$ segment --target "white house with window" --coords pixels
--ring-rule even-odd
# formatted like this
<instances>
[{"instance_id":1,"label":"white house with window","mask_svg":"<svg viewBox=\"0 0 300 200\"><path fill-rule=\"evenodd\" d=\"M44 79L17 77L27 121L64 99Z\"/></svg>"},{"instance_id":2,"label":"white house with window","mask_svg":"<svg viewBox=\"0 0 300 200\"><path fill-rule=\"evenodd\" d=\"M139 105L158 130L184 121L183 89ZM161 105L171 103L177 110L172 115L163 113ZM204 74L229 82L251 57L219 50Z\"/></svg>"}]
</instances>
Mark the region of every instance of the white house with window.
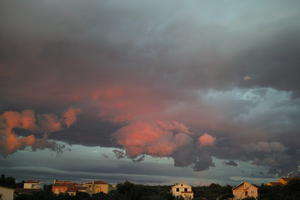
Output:
<instances>
[{"instance_id":1,"label":"white house with window","mask_svg":"<svg viewBox=\"0 0 300 200\"><path fill-rule=\"evenodd\" d=\"M194 195L192 189L192 187L188 185L183 183L178 183L180 184L174 184L176 185L172 186L171 191L172 195L176 197L182 197L186 200L188 200L193 199Z\"/></svg>"},{"instance_id":2,"label":"white house with window","mask_svg":"<svg viewBox=\"0 0 300 200\"><path fill-rule=\"evenodd\" d=\"M236 200L240 200L248 197L252 197L256 199L258 198L258 188L250 183L248 182L243 182L232 189L233 194L234 198L232 199Z\"/></svg>"},{"instance_id":3,"label":"white house with window","mask_svg":"<svg viewBox=\"0 0 300 200\"><path fill-rule=\"evenodd\" d=\"M36 180L28 180L24 182L24 187L22 188L27 189L34 190L32 189L36 190L40 190L41 189L41 185L40 181Z\"/></svg>"}]
</instances>

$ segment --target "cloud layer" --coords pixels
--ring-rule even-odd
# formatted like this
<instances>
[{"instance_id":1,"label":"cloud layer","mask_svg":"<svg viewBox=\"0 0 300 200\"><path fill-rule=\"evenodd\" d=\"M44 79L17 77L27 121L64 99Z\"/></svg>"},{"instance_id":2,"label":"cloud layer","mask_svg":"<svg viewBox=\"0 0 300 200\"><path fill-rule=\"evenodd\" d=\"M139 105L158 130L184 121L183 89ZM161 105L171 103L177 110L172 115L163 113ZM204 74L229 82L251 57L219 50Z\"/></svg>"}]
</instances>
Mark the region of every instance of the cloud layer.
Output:
<instances>
[{"instance_id":1,"label":"cloud layer","mask_svg":"<svg viewBox=\"0 0 300 200\"><path fill-rule=\"evenodd\" d=\"M59 119L57 115L53 114L44 114L36 116L34 110L24 110L20 112L12 111L7 111L0 115L0 153L4 155L10 154L18 150L23 149L29 145L33 150L45 148L49 148L55 150L60 150L60 146L55 143L56 142L46 140L48 139L47 133L59 131L66 127L71 126L76 120L76 114L81 111L78 109L70 108L65 112L63 114L63 118ZM27 136L18 136L16 133L16 129L19 129L19 131L27 131L31 134ZM42 133L45 135L41 138L36 138L36 133Z\"/></svg>"},{"instance_id":2,"label":"cloud layer","mask_svg":"<svg viewBox=\"0 0 300 200\"><path fill-rule=\"evenodd\" d=\"M233 161L242 160L269 167L271 172L280 174L299 173L299 139L300 101L299 97L300 85L298 75L300 41L298 35L300 28L298 21L299 15L299 2L265 1L192 1L188 3L181 1L153 1L149 2L112 0L83 2L78 0L67 0L63 2L56 0L32 0L26 1L4 0L1 7L0 62L0 70L1 150L2 154L12 153L27 146L34 148L42 147L41 143L52 139L72 144L123 148L128 157L137 159L144 155L173 157L176 166L190 166L199 171L214 166L212 157ZM48 136L37 138L36 132L52 132ZM75 106L65 112L70 105ZM60 115L46 113L65 113Z\"/></svg>"}]
</instances>

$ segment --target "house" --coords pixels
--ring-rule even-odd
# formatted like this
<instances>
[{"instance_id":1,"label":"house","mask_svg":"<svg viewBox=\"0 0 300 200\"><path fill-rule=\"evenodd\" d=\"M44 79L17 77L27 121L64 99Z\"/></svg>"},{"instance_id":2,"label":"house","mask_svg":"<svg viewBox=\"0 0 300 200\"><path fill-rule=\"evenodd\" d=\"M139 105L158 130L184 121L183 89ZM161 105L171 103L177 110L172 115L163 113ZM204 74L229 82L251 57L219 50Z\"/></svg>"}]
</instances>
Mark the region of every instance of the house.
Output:
<instances>
[{"instance_id":1,"label":"house","mask_svg":"<svg viewBox=\"0 0 300 200\"><path fill-rule=\"evenodd\" d=\"M90 194L94 194L102 192L106 194L110 193L109 192L109 184L103 181L97 180L99 181L94 181L88 182L83 184L83 186L87 187Z\"/></svg>"},{"instance_id":2,"label":"house","mask_svg":"<svg viewBox=\"0 0 300 200\"><path fill-rule=\"evenodd\" d=\"M57 195L61 193L67 193L72 196L75 196L77 191L77 187L80 186L80 185L74 182L68 181L54 180L54 182L52 186L52 192Z\"/></svg>"},{"instance_id":3,"label":"house","mask_svg":"<svg viewBox=\"0 0 300 200\"><path fill-rule=\"evenodd\" d=\"M283 177L281 178L276 182L271 182L264 184L267 186L282 186L287 185L289 181L295 180L299 179L295 177L285 178L287 177Z\"/></svg>"},{"instance_id":4,"label":"house","mask_svg":"<svg viewBox=\"0 0 300 200\"><path fill-rule=\"evenodd\" d=\"M54 180L54 182L52 186L52 191L54 194L67 193L72 196L72 195L75 196L77 192L85 192L90 194L94 194L102 192L108 194L109 190L109 184L103 181L93 181L82 184L77 183L70 181L66 181Z\"/></svg>"},{"instance_id":5,"label":"house","mask_svg":"<svg viewBox=\"0 0 300 200\"><path fill-rule=\"evenodd\" d=\"M40 181L36 180L28 180L24 182L23 188L25 189L32 190L30 189L35 190L39 190L41 189L41 185Z\"/></svg>"},{"instance_id":6,"label":"house","mask_svg":"<svg viewBox=\"0 0 300 200\"><path fill-rule=\"evenodd\" d=\"M181 197L185 199L186 200L193 199L193 194L194 196L192 189L192 187L186 184L182 183L178 184L177 184L173 186L172 185L171 191L172 195L178 198Z\"/></svg>"},{"instance_id":7,"label":"house","mask_svg":"<svg viewBox=\"0 0 300 200\"><path fill-rule=\"evenodd\" d=\"M233 196L234 196L233 200L240 200L245 198L250 197L257 199L258 197L258 188L250 183L248 182L244 182L238 185L233 188L232 187Z\"/></svg>"},{"instance_id":8,"label":"house","mask_svg":"<svg viewBox=\"0 0 300 200\"><path fill-rule=\"evenodd\" d=\"M9 188L1 186L0 187L0 200L13 200L14 198L14 189Z\"/></svg>"},{"instance_id":9,"label":"house","mask_svg":"<svg viewBox=\"0 0 300 200\"><path fill-rule=\"evenodd\" d=\"M281 186L283 185L279 182L270 182L265 184L267 186Z\"/></svg>"},{"instance_id":10,"label":"house","mask_svg":"<svg viewBox=\"0 0 300 200\"><path fill-rule=\"evenodd\" d=\"M290 177L288 178L283 177L281 178L277 181L283 185L287 185L289 181L295 180L298 179L294 177Z\"/></svg>"}]
</instances>

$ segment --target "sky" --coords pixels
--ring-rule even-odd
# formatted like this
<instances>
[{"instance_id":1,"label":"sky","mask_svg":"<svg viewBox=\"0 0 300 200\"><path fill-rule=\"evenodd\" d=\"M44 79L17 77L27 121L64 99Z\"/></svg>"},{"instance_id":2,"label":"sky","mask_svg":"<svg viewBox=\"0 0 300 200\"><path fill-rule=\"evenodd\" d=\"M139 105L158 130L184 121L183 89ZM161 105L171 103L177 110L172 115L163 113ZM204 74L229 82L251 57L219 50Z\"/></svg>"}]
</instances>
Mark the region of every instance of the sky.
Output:
<instances>
[{"instance_id":1,"label":"sky","mask_svg":"<svg viewBox=\"0 0 300 200\"><path fill-rule=\"evenodd\" d=\"M196 185L215 183L233 185L245 180L258 184L274 180L282 176L300 176L300 78L300 42L299 33L300 1L288 0L194 0L188 1L172 0L98 0L29 0L25 1L1 0L0 8L0 172L14 176L19 180L36 178L48 183L55 178L80 181L98 179L113 183L129 180L136 183L151 184L171 184L181 181Z\"/></svg>"}]
</instances>

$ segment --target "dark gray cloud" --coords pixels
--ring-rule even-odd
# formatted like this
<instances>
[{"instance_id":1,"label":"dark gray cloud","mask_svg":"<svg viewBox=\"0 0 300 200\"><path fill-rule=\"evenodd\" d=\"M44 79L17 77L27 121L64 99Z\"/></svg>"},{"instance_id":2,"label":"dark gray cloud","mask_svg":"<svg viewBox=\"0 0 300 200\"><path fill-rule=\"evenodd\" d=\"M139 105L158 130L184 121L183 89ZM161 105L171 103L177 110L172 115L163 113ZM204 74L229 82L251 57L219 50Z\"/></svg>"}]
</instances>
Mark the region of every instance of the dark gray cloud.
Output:
<instances>
[{"instance_id":1,"label":"dark gray cloud","mask_svg":"<svg viewBox=\"0 0 300 200\"><path fill-rule=\"evenodd\" d=\"M133 1L79 1L37 0L21 1L3 0L0 7L0 92L0 113L10 110L22 111L29 108L39 113L60 113L70 106L82 109L77 122L67 129L55 131L42 139L40 133L16 131L19 136L38 135L43 143L51 139L72 144L124 148L129 147L116 141L116 131L138 121L151 124L155 120L160 120L168 125L172 120L189 128L188 144L176 149L166 156L173 157L175 166L191 166L197 170L204 170L214 166L213 156L227 160L250 161L257 165L268 166L272 171L280 174L297 173L299 162L299 122L300 118L299 89L299 58L300 44L298 19L300 15L299 3L294 1L216 1L153 1L149 2ZM212 135L216 140L213 145L199 148L198 137L205 133ZM171 141L178 133L173 130L167 133L168 137L152 139L163 144L167 139ZM144 159L142 154L134 158L138 161ZM155 156L152 149L147 149L148 154ZM147 145L155 147L151 140ZM34 151L41 146L33 147Z\"/></svg>"},{"instance_id":2,"label":"dark gray cloud","mask_svg":"<svg viewBox=\"0 0 300 200\"><path fill-rule=\"evenodd\" d=\"M224 162L225 164L230 166L237 167L238 165L235 161L231 160L230 161L226 161Z\"/></svg>"}]
</instances>

